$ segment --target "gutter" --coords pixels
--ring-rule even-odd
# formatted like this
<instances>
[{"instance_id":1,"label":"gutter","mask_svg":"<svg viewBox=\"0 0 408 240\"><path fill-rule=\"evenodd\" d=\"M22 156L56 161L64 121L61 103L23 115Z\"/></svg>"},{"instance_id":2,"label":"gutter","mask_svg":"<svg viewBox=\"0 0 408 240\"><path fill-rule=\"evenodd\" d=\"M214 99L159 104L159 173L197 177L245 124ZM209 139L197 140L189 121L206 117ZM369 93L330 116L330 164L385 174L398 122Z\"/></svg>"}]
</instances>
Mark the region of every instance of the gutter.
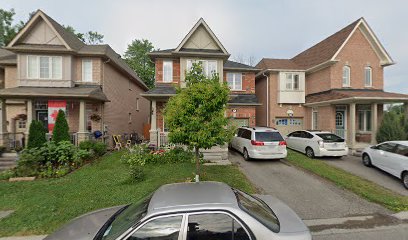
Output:
<instances>
[{"instance_id":1,"label":"gutter","mask_svg":"<svg viewBox=\"0 0 408 240\"><path fill-rule=\"evenodd\" d=\"M266 90L267 94L267 99L266 110L267 122L266 126L269 126L270 125L269 122L270 124L269 119L269 79L268 75L265 75L265 72L262 73L262 74L265 78L266 76L267 81L267 92Z\"/></svg>"}]
</instances>

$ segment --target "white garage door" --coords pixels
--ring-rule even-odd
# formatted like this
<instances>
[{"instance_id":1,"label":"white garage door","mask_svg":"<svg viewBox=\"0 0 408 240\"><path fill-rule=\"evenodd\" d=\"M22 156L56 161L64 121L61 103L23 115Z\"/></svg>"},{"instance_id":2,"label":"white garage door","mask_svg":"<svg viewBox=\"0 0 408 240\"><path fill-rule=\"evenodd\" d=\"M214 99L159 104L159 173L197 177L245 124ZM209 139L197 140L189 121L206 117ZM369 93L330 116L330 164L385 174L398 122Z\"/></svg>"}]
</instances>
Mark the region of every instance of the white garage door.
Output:
<instances>
[{"instance_id":1,"label":"white garage door","mask_svg":"<svg viewBox=\"0 0 408 240\"><path fill-rule=\"evenodd\" d=\"M294 131L303 130L303 118L276 118L275 121L275 125L277 130L279 130L282 135L286 135Z\"/></svg>"}]
</instances>

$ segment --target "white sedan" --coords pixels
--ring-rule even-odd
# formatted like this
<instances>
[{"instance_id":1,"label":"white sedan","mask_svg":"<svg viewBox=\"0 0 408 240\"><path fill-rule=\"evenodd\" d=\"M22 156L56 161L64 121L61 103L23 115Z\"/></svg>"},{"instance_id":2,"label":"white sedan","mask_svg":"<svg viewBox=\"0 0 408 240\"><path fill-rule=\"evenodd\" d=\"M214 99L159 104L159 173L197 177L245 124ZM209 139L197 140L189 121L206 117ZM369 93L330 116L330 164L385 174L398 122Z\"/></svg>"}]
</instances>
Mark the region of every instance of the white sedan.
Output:
<instances>
[{"instance_id":1,"label":"white sedan","mask_svg":"<svg viewBox=\"0 0 408 240\"><path fill-rule=\"evenodd\" d=\"M408 189L408 141L389 141L377 145L365 148L362 155L362 161L364 165L369 167L374 166L383 170L399 178L403 182L404 187Z\"/></svg>"},{"instance_id":2,"label":"white sedan","mask_svg":"<svg viewBox=\"0 0 408 240\"><path fill-rule=\"evenodd\" d=\"M329 132L319 131L297 131L289 134L286 139L287 147L292 149L306 154L310 158L325 156L340 157L344 156L348 154L348 148L344 139L336 135Z\"/></svg>"}]
</instances>

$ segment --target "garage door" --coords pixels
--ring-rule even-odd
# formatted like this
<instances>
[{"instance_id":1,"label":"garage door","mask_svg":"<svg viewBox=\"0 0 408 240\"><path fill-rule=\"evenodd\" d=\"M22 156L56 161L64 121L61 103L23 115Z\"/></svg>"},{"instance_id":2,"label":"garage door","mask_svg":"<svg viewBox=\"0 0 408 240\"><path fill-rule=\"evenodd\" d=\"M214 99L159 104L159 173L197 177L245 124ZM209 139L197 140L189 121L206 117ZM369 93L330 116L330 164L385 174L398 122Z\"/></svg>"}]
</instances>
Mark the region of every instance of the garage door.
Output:
<instances>
[{"instance_id":1,"label":"garage door","mask_svg":"<svg viewBox=\"0 0 408 240\"><path fill-rule=\"evenodd\" d=\"M278 129L282 135L286 135L294 131L303 130L303 118L277 118L276 117L275 122L276 129Z\"/></svg>"},{"instance_id":2,"label":"garage door","mask_svg":"<svg viewBox=\"0 0 408 240\"><path fill-rule=\"evenodd\" d=\"M230 121L230 123L237 127L245 126L249 126L249 119L247 118L231 118Z\"/></svg>"}]
</instances>

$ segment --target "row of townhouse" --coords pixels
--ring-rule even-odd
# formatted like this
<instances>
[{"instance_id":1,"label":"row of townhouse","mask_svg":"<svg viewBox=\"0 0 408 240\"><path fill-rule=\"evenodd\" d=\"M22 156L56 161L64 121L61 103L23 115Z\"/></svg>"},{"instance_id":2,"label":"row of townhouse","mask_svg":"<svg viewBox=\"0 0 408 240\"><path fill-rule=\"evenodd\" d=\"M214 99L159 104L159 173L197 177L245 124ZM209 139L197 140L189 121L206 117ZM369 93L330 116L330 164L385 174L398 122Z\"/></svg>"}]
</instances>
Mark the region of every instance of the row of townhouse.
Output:
<instances>
[{"instance_id":1,"label":"row of townhouse","mask_svg":"<svg viewBox=\"0 0 408 240\"><path fill-rule=\"evenodd\" d=\"M142 133L147 127L151 130L145 135L153 143L166 142L168 130L163 114L164 106L170 97L176 95L176 87L185 87L185 74L194 62L201 62L206 75L217 73L221 82L226 82L231 89L230 98L226 115L238 126L268 126L278 128L283 134L302 129L316 129L332 131L347 139L352 149L375 142L375 134L382 117L384 104L398 102L408 103L408 95L384 92L384 67L395 64L364 19L359 19L326 39L290 59L276 59L264 58L254 67L228 60L230 55L203 19L197 22L176 48L156 51L149 54L155 65L156 86L149 90L139 78L108 45L86 45L43 12L38 11L5 49L0 49L0 94L1 104L0 119L2 126L0 132L0 144L7 142L18 133L27 133L30 122L34 119L44 122L45 127L52 125L53 109L63 107L66 111L70 128L77 142L86 139L90 133L98 130L103 132L109 141L112 135L134 132Z\"/></svg>"},{"instance_id":2,"label":"row of townhouse","mask_svg":"<svg viewBox=\"0 0 408 240\"><path fill-rule=\"evenodd\" d=\"M236 125L274 127L284 134L303 129L325 130L333 132L347 139L349 145L353 150L375 142L376 131L383 115L384 103L408 103L408 95L388 92L384 92L384 67L394 64L394 62L364 19L361 18L315 45L290 59L278 59L264 58L254 67L228 60L230 55L203 19L199 20L176 48L152 52L150 56L156 67L156 87L141 95L152 101L150 140L154 143L161 138L163 142L168 131L163 115L163 107L170 97L176 94L175 86L185 86L185 73L196 60L202 62L206 74L218 73L221 81L227 82L231 90L227 114Z\"/></svg>"}]
</instances>

